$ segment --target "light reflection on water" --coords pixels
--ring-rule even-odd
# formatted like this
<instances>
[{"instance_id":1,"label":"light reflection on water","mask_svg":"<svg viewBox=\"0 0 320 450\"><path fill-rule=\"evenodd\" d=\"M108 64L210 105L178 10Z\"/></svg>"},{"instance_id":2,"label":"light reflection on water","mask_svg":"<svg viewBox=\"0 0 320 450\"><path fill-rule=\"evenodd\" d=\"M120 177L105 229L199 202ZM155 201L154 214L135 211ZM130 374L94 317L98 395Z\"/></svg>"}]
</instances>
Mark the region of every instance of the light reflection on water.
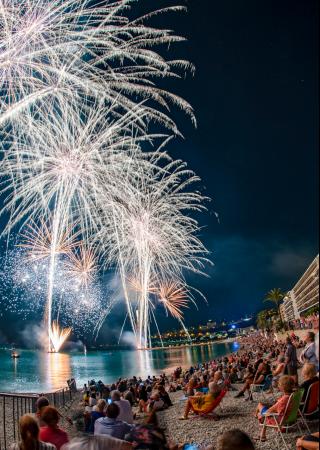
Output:
<instances>
[{"instance_id":1,"label":"light reflection on water","mask_svg":"<svg viewBox=\"0 0 320 450\"><path fill-rule=\"evenodd\" d=\"M10 351L0 350L0 392L46 392L66 386L66 380L72 377L76 379L79 386L91 379L100 379L107 383L112 383L120 377L130 377L134 375L145 378L149 375L157 374L164 371L171 372L178 366L188 367L196 363L208 361L231 352L238 350L238 343L216 343L211 345L148 351L123 350L119 351L90 351L86 354L77 352L71 353L50 354L38 351L26 350L20 350L21 358L17 360L11 358Z\"/></svg>"}]
</instances>

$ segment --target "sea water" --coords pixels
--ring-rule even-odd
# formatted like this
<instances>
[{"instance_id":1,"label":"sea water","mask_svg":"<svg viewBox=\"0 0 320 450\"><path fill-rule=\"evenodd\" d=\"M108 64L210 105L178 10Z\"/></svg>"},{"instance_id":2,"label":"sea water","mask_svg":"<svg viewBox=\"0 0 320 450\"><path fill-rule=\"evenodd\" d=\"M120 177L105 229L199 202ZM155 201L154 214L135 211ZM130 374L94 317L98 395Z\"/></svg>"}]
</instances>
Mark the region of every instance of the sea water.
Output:
<instances>
[{"instance_id":1,"label":"sea water","mask_svg":"<svg viewBox=\"0 0 320 450\"><path fill-rule=\"evenodd\" d=\"M134 376L145 378L149 375L156 375L162 372L170 373L178 366L186 367L211 360L237 350L238 343L218 343L202 346L196 346L180 348L160 349L149 351L128 350L100 351L76 352L53 354L32 350L19 350L20 358L16 359L11 358L11 350L0 350L0 392L11 392L44 393L66 387L66 381L71 378L75 378L79 388L90 379L101 380L106 384L115 382L119 377L126 378Z\"/></svg>"}]
</instances>

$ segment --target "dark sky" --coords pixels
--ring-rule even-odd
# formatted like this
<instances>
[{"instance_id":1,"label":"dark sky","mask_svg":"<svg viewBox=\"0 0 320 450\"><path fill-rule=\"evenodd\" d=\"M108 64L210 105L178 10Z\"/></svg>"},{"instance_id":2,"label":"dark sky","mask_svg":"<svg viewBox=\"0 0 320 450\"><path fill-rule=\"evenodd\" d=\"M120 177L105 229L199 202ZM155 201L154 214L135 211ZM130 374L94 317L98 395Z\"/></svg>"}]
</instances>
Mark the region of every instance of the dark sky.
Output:
<instances>
[{"instance_id":1,"label":"dark sky","mask_svg":"<svg viewBox=\"0 0 320 450\"><path fill-rule=\"evenodd\" d=\"M199 310L187 315L186 322L190 324L210 318L235 318L258 309L266 292L273 287L290 288L318 252L318 75L317 52L318 32L317 0L219 0L190 0L185 3L189 9L189 14L175 14L161 17L161 26L171 28L188 38L188 42L177 46L173 54L191 60L197 67L195 76L168 86L184 97L194 106L198 122L197 130L181 113L173 112L186 140L178 140L171 144L169 150L174 156L185 159L202 178L206 194L212 198L208 214L200 218L204 227L202 236L211 252L215 267L209 270L210 278L190 280L207 295L209 306L200 301ZM150 4L150 0L142 0L135 6L138 13ZM153 7L177 3L169 1L153 0ZM214 211L219 213L220 223L215 219Z\"/></svg>"}]
</instances>

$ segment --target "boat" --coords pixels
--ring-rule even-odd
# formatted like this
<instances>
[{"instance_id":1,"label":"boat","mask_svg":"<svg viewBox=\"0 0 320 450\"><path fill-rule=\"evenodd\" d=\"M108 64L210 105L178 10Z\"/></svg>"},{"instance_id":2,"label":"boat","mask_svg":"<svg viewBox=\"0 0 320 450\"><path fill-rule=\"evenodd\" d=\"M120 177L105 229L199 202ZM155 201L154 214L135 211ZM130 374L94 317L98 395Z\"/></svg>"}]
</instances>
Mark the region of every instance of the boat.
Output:
<instances>
[{"instance_id":1,"label":"boat","mask_svg":"<svg viewBox=\"0 0 320 450\"><path fill-rule=\"evenodd\" d=\"M16 359L20 358L20 354L15 350L13 349L11 353L11 357L14 359Z\"/></svg>"}]
</instances>

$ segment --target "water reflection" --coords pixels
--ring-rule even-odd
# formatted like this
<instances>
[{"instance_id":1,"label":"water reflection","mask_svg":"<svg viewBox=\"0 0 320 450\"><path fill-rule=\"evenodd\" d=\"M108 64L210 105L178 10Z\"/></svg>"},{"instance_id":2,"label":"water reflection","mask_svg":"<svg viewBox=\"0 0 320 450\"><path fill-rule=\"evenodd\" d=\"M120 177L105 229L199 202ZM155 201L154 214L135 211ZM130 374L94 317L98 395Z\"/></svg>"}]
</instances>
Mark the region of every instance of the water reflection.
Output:
<instances>
[{"instance_id":1,"label":"water reflection","mask_svg":"<svg viewBox=\"0 0 320 450\"><path fill-rule=\"evenodd\" d=\"M42 369L45 373L46 385L51 387L50 389L56 390L66 385L66 381L71 378L71 359L69 354L59 353L42 353L42 359L41 357L42 365Z\"/></svg>"}]
</instances>

